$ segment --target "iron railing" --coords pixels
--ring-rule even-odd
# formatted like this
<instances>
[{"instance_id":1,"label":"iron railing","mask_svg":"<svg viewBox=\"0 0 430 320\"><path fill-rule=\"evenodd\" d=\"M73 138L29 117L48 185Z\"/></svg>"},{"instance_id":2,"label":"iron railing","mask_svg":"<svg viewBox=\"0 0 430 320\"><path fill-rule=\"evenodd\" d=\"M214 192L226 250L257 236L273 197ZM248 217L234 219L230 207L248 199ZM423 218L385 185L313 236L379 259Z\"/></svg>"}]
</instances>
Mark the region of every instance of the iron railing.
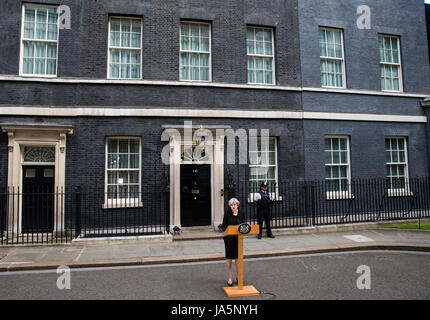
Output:
<instances>
[{"instance_id":1,"label":"iron railing","mask_svg":"<svg viewBox=\"0 0 430 320\"><path fill-rule=\"evenodd\" d=\"M283 228L366 222L394 220L430 218L430 179L426 177L409 179L401 188L393 188L388 179L355 179L339 188L342 190L333 190L332 185L324 181L296 181L277 183L269 183L269 192L274 200L272 206L272 228ZM254 195L260 190L260 185L256 183L242 183L227 190L225 201L226 209L229 198L236 197L241 203L240 208L244 211L247 222L257 224L257 207L253 202Z\"/></svg>"},{"instance_id":2,"label":"iron railing","mask_svg":"<svg viewBox=\"0 0 430 320\"><path fill-rule=\"evenodd\" d=\"M118 192L114 194L109 194L98 188L85 188L76 187L68 189L46 190L39 188L23 192L18 188L9 188L0 193L0 245L17 244L56 244L67 243L78 237L83 238L123 236L151 235L169 233L169 198L167 190L154 188L133 194L129 192Z\"/></svg>"},{"instance_id":3,"label":"iron railing","mask_svg":"<svg viewBox=\"0 0 430 320\"><path fill-rule=\"evenodd\" d=\"M78 237L84 238L123 236L152 235L169 233L170 194L168 189L157 187L133 194L129 192L106 193L103 188L76 187L60 190L34 190L22 192L18 187L0 191L0 244L56 244L67 243ZM274 199L272 210L272 228L282 228L392 220L430 218L430 178L414 178L409 180L399 188L394 188L386 179L356 179L341 187L342 191L334 189L324 181L302 181L275 183L269 183L269 191ZM241 203L240 208L245 214L247 222L257 224L257 208L253 201L254 195L259 189L259 184L246 182L236 185L229 185L224 196L226 209L228 200L232 197L238 198Z\"/></svg>"}]
</instances>

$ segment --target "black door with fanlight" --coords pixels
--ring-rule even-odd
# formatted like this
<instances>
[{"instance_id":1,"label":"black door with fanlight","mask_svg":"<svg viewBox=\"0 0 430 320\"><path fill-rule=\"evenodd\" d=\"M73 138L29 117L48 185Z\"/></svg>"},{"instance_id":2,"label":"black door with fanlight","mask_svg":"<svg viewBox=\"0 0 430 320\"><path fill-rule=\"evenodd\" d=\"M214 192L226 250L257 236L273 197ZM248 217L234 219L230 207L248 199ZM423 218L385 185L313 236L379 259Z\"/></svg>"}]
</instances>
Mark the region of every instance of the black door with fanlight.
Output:
<instances>
[{"instance_id":1,"label":"black door with fanlight","mask_svg":"<svg viewBox=\"0 0 430 320\"><path fill-rule=\"evenodd\" d=\"M180 171L181 191L181 226L202 226L211 224L211 197L210 174L210 164L204 164L200 165L194 164L183 164Z\"/></svg>"},{"instance_id":2,"label":"black door with fanlight","mask_svg":"<svg viewBox=\"0 0 430 320\"><path fill-rule=\"evenodd\" d=\"M54 196L55 174L55 166L23 166L22 208L22 233L52 232L54 224Z\"/></svg>"}]
</instances>

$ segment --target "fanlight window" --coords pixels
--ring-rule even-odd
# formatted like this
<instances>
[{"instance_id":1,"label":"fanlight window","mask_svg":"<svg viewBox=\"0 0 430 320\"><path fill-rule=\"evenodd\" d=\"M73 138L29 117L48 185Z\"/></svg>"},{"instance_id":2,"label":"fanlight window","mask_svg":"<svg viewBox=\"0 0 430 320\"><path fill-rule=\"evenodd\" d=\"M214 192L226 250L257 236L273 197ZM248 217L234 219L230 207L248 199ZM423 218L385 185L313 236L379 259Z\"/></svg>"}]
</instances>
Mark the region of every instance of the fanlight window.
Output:
<instances>
[{"instance_id":1,"label":"fanlight window","mask_svg":"<svg viewBox=\"0 0 430 320\"><path fill-rule=\"evenodd\" d=\"M24 161L27 162L55 162L55 147L24 147Z\"/></svg>"},{"instance_id":2,"label":"fanlight window","mask_svg":"<svg viewBox=\"0 0 430 320\"><path fill-rule=\"evenodd\" d=\"M182 145L181 160L184 162L205 162L210 161L210 150L204 146L200 145L195 145L193 146L187 146L186 148Z\"/></svg>"}]
</instances>

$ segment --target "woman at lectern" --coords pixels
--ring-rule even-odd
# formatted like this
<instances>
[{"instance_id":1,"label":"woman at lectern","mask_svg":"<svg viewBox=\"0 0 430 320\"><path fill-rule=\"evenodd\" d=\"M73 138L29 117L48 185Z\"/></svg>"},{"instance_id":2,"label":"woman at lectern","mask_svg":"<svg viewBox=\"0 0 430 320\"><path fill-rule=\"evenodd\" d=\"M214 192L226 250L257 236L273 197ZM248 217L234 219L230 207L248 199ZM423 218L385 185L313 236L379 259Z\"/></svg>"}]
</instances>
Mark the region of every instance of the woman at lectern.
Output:
<instances>
[{"instance_id":1,"label":"woman at lectern","mask_svg":"<svg viewBox=\"0 0 430 320\"><path fill-rule=\"evenodd\" d=\"M236 266L236 272L238 269L238 236L225 236L223 238L225 246L225 255L227 260L228 274L228 286L232 286L232 274L231 270L232 266L232 260L235 260ZM235 198L233 198L228 201L229 208L224 215L222 229L225 231L229 225L238 225L244 222L244 217L243 213L239 212L239 206L240 202Z\"/></svg>"}]
</instances>

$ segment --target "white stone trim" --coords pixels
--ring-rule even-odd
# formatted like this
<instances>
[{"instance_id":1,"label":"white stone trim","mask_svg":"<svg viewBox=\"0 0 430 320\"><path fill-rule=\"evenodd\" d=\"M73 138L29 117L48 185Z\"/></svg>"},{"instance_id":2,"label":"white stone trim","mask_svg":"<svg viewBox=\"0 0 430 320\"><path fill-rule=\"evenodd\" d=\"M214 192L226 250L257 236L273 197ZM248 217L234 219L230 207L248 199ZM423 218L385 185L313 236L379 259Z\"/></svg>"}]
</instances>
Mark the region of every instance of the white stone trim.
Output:
<instances>
[{"instance_id":1,"label":"white stone trim","mask_svg":"<svg viewBox=\"0 0 430 320\"><path fill-rule=\"evenodd\" d=\"M217 130L217 134L213 136L213 140L208 142L208 146L212 148L212 157L210 157L210 162L211 178L210 182L211 186L211 225L216 231L218 225L222 223L224 212L224 197L220 190L224 190L224 140L225 134L220 134ZM169 139L170 143L169 150L170 148L170 223L169 228L172 233L175 226L181 227L181 214L180 210L181 206L180 199L181 194L180 183L180 167L182 162L180 158L181 154L182 145L186 143L192 143L189 141L180 141L175 135L171 135ZM192 129L185 128L184 130L190 130L189 133L192 137ZM182 133L186 136L187 132Z\"/></svg>"},{"instance_id":2,"label":"white stone trim","mask_svg":"<svg viewBox=\"0 0 430 320\"><path fill-rule=\"evenodd\" d=\"M92 107L32 107L4 106L0 106L0 115L39 116L62 116L66 117L89 116L112 116L116 117L121 116L150 117L188 117L211 118L233 118L280 119L319 120L358 121L383 122L398 122L427 123L427 116L422 116L379 114L356 113L321 112L305 111L257 110L211 109L186 109L152 108L148 107L142 108L132 108L128 107L120 108Z\"/></svg>"},{"instance_id":3,"label":"white stone trim","mask_svg":"<svg viewBox=\"0 0 430 320\"><path fill-rule=\"evenodd\" d=\"M64 190L65 184L65 163L66 134L72 134L74 130L70 127L51 127L47 126L43 127L14 125L2 125L2 130L8 134L8 188L17 192L22 192L22 175L23 155L23 150L24 146L50 146L55 147L55 174L55 190L59 191ZM22 211L21 213L22 204L17 202L22 200L14 197L15 204L11 208L9 212L9 233L21 234ZM62 231L64 228L64 203L55 203L54 212L61 212L63 215L60 219L60 223L57 222L58 215L54 214L54 232ZM56 206L62 206L61 210Z\"/></svg>"},{"instance_id":4,"label":"white stone trim","mask_svg":"<svg viewBox=\"0 0 430 320\"><path fill-rule=\"evenodd\" d=\"M292 86L265 85L247 84L220 83L208 82L174 81L155 80L115 79L97 79L75 78L50 78L26 76L4 75L0 75L0 81L12 81L35 82L60 83L79 84L114 84L145 85L168 86L181 86L204 87L224 88L247 89L275 90L282 91L309 92L332 93L354 94L363 95L389 96L394 97L417 98L423 99L429 95L429 93L415 93L393 92L389 92L373 90L363 90L343 88L302 87Z\"/></svg>"}]
</instances>

